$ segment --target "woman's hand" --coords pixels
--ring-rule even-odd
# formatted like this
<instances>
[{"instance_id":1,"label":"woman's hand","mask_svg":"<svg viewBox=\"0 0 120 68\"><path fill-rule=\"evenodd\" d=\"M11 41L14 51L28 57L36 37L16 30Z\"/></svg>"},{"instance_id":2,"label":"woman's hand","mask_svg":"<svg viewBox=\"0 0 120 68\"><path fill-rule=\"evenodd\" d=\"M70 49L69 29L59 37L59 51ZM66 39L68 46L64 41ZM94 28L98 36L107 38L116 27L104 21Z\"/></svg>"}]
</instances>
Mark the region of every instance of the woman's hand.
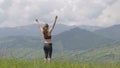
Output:
<instances>
[{"instance_id":1,"label":"woman's hand","mask_svg":"<svg viewBox=\"0 0 120 68\"><path fill-rule=\"evenodd\" d=\"M52 26L50 30L50 34L51 34L53 30L57 20L58 16L55 16L55 19Z\"/></svg>"},{"instance_id":2,"label":"woman's hand","mask_svg":"<svg viewBox=\"0 0 120 68\"><path fill-rule=\"evenodd\" d=\"M38 19L36 19L36 22L38 22Z\"/></svg>"},{"instance_id":3,"label":"woman's hand","mask_svg":"<svg viewBox=\"0 0 120 68\"><path fill-rule=\"evenodd\" d=\"M34 20L37 22L38 27L39 27L41 32L43 32L42 28L38 19Z\"/></svg>"},{"instance_id":4,"label":"woman's hand","mask_svg":"<svg viewBox=\"0 0 120 68\"><path fill-rule=\"evenodd\" d=\"M59 17L57 16L54 18L57 19Z\"/></svg>"}]
</instances>

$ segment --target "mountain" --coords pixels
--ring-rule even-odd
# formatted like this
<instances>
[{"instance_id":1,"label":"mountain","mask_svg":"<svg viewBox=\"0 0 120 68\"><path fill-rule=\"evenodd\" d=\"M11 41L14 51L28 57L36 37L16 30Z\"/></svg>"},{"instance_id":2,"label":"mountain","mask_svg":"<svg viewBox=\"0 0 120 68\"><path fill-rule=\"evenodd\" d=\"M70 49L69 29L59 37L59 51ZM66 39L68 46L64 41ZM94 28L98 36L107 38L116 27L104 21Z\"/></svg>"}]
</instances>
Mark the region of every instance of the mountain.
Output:
<instances>
[{"instance_id":1,"label":"mountain","mask_svg":"<svg viewBox=\"0 0 120 68\"><path fill-rule=\"evenodd\" d=\"M36 24L32 24L30 25L23 26L15 27L10 27L0 28L0 37L13 36L39 36L41 34L39 29ZM53 34L55 35L65 31L73 28L75 26L69 26L61 24L57 24L55 27L54 31L53 29Z\"/></svg>"},{"instance_id":2,"label":"mountain","mask_svg":"<svg viewBox=\"0 0 120 68\"><path fill-rule=\"evenodd\" d=\"M102 29L95 31L95 33L109 38L116 40L120 40L120 25L115 25Z\"/></svg>"},{"instance_id":3,"label":"mountain","mask_svg":"<svg viewBox=\"0 0 120 68\"><path fill-rule=\"evenodd\" d=\"M113 40L110 39L96 34L92 32L81 29L76 27L76 28L71 29L61 33L57 35L53 35L52 39L53 41L53 57L54 59L67 60L82 62L119 62L120 53L120 39L119 41ZM8 37L4 37L0 38L0 58L19 58L17 59L26 58L43 58L44 54L43 49L44 42L43 44L43 37L37 36L10 36Z\"/></svg>"},{"instance_id":4,"label":"mountain","mask_svg":"<svg viewBox=\"0 0 120 68\"><path fill-rule=\"evenodd\" d=\"M53 46L55 52L60 52L62 53L65 49L65 51L68 50L68 51L71 50L86 50L90 48L102 47L99 45L102 45L112 42L113 40L97 35L92 32L88 31L78 28L74 28L72 29L71 29L67 31L61 33L57 35L53 35L53 39L52 39L54 43L53 44L54 48ZM29 55L29 53L33 56L33 52L35 54L34 52L41 50L43 45L43 37L39 36L7 36L9 37L4 37L0 38L0 47L3 53L4 51L5 55L9 53L7 52L18 52L23 51L23 53L25 49L25 54L28 55ZM28 54L26 54L27 52Z\"/></svg>"},{"instance_id":5,"label":"mountain","mask_svg":"<svg viewBox=\"0 0 120 68\"><path fill-rule=\"evenodd\" d=\"M61 47L62 45L65 50L77 50L75 49L79 50L82 50L91 48L100 47L101 44L104 44L112 42L113 40L110 39L102 36L100 36L96 34L95 34L92 32L85 30L81 29L77 27L78 28L74 28L70 30L69 30L57 35L56 37L55 35L54 42L58 42L55 44L59 44Z\"/></svg>"}]
</instances>

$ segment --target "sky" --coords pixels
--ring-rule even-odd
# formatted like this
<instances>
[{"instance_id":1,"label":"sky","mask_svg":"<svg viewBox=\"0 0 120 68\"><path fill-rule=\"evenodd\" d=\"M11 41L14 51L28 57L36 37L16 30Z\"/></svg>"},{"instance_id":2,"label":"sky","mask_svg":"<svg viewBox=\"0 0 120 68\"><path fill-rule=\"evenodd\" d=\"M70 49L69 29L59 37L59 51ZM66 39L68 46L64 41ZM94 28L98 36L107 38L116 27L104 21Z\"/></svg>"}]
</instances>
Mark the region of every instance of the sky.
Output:
<instances>
[{"instance_id":1,"label":"sky","mask_svg":"<svg viewBox=\"0 0 120 68\"><path fill-rule=\"evenodd\" d=\"M35 19L39 19L40 23L47 23L52 24L56 15L58 16L58 21L56 22L60 24L71 25L82 25L99 26L104 27L113 25L120 24L120 0L0 0L0 27L11 27L22 26L32 24L36 24Z\"/></svg>"}]
</instances>

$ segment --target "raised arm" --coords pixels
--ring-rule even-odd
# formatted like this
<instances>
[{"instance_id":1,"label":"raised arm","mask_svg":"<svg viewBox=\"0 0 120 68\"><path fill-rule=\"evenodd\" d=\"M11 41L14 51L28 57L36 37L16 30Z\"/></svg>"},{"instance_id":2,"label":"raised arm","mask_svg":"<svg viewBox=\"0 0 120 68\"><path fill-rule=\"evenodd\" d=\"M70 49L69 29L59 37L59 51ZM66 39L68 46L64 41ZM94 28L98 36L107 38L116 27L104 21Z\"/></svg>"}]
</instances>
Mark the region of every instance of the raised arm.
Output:
<instances>
[{"instance_id":1,"label":"raised arm","mask_svg":"<svg viewBox=\"0 0 120 68\"><path fill-rule=\"evenodd\" d=\"M37 18L36 20L37 24L41 32L43 31L39 21L38 20Z\"/></svg>"},{"instance_id":2,"label":"raised arm","mask_svg":"<svg viewBox=\"0 0 120 68\"><path fill-rule=\"evenodd\" d=\"M56 16L52 26L50 30L50 32L51 34L55 26L58 16Z\"/></svg>"}]
</instances>

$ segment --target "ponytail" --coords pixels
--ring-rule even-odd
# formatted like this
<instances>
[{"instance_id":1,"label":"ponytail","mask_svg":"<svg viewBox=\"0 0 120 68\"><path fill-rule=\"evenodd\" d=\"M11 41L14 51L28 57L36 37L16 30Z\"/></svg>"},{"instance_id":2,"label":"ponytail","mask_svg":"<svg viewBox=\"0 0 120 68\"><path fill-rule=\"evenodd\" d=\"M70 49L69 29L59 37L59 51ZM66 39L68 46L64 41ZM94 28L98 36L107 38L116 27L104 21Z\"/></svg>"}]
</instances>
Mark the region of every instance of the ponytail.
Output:
<instances>
[{"instance_id":1,"label":"ponytail","mask_svg":"<svg viewBox=\"0 0 120 68\"><path fill-rule=\"evenodd\" d=\"M45 24L43 28L43 34L45 38L48 34L48 29L49 25L47 24Z\"/></svg>"}]
</instances>

